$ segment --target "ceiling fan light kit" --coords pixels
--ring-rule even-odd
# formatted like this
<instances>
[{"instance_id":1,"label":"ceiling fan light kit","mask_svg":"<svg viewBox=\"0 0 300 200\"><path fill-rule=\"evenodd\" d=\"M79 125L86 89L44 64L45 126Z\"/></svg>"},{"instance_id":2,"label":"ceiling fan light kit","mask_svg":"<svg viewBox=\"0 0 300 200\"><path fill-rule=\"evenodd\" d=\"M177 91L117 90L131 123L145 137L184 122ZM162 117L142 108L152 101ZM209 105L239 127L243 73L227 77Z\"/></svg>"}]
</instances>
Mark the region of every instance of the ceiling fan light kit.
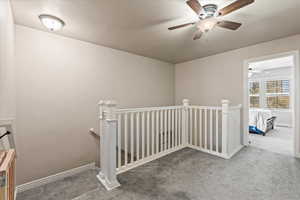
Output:
<instances>
[{"instance_id":1,"label":"ceiling fan light kit","mask_svg":"<svg viewBox=\"0 0 300 200\"><path fill-rule=\"evenodd\" d=\"M173 30L196 24L197 29L198 29L195 34L193 39L195 40L200 39L203 34L208 32L217 26L223 28L231 30L237 30L243 24L239 23L230 21L223 20L219 21L218 18L226 15L232 12L248 5L254 3L255 0L238 0L231 4L219 10L218 11L218 6L214 4L209 4L202 6L199 2L198 0L189 0L186 2L189 7L198 15L199 21L184 24L168 28L169 30Z\"/></svg>"},{"instance_id":2,"label":"ceiling fan light kit","mask_svg":"<svg viewBox=\"0 0 300 200\"><path fill-rule=\"evenodd\" d=\"M201 21L197 24L197 28L203 33L205 33L209 31L214 28L217 24L218 22L216 18L210 17L212 18L208 18Z\"/></svg>"}]
</instances>

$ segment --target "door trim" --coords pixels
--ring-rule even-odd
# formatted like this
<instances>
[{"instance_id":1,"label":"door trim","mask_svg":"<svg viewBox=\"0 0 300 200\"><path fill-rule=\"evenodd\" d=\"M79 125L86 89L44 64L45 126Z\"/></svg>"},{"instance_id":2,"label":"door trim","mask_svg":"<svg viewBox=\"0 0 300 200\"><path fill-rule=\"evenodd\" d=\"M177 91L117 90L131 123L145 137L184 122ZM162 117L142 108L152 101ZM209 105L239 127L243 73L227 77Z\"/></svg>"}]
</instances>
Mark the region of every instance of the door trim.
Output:
<instances>
[{"instance_id":1,"label":"door trim","mask_svg":"<svg viewBox=\"0 0 300 200\"><path fill-rule=\"evenodd\" d=\"M244 106L243 107L243 144L245 145L249 145L248 129L249 119L249 102L248 95L249 97L248 84L248 69L249 63L254 62L271 59L280 57L293 56L295 65L294 68L294 89L293 102L292 100L293 106L293 120L292 125L293 123L294 147L294 156L296 157L300 157L300 131L299 127L300 119L300 104L299 106L300 99L299 95L300 91L300 79L299 56L299 52L298 50L296 51L292 51L276 54L249 59L248 59L244 61L243 72L243 91L244 89L243 102Z\"/></svg>"}]
</instances>

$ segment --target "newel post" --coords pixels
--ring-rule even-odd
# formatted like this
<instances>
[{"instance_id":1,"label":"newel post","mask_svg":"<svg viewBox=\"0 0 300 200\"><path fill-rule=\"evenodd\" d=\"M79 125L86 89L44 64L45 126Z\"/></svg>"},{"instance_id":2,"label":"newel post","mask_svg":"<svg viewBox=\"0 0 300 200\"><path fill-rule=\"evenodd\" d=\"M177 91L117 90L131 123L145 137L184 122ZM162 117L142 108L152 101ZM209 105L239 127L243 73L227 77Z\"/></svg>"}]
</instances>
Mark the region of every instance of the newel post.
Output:
<instances>
[{"instance_id":1,"label":"newel post","mask_svg":"<svg viewBox=\"0 0 300 200\"><path fill-rule=\"evenodd\" d=\"M187 146L188 145L187 141L188 143L188 108L190 104L190 101L188 99L184 99L183 102L182 119L182 131L183 135L182 136L182 140L183 146Z\"/></svg>"},{"instance_id":2,"label":"newel post","mask_svg":"<svg viewBox=\"0 0 300 200\"><path fill-rule=\"evenodd\" d=\"M111 190L119 186L120 186L116 176L116 144L117 130L116 107L116 103L113 101L99 101L99 108L100 114L99 112L100 126L100 166L101 170L97 176L97 177L107 190Z\"/></svg>"},{"instance_id":3,"label":"newel post","mask_svg":"<svg viewBox=\"0 0 300 200\"><path fill-rule=\"evenodd\" d=\"M228 156L228 145L229 127L229 109L230 101L228 100L222 100L222 154L225 154L223 155Z\"/></svg>"}]
</instances>

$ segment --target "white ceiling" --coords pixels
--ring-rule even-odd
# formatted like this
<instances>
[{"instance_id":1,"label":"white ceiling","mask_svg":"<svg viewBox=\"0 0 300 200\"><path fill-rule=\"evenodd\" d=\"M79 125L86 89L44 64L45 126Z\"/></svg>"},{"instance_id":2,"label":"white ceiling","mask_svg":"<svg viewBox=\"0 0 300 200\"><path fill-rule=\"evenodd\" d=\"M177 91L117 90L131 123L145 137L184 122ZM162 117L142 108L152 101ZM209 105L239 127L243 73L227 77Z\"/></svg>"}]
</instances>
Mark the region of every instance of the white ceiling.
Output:
<instances>
[{"instance_id":1,"label":"white ceiling","mask_svg":"<svg viewBox=\"0 0 300 200\"><path fill-rule=\"evenodd\" d=\"M207 34L201 39L197 41L191 40L196 27L188 27L173 31L168 31L168 27L193 21L198 18L191 9L185 4L185 0L12 0L14 14L16 23L41 30L45 30L38 19L38 15L43 14L50 14L62 18L66 23L66 27L57 34L113 48L118 49L153 58L173 63L178 63L254 44L300 33L299 18L300 20L300 0L258 0L253 4L228 15L224 19L230 20L243 23L243 26L237 31L233 31L217 28ZM200 0L199 2L203 5L207 3L214 2L222 7L232 2L231 0Z\"/></svg>"}]
</instances>

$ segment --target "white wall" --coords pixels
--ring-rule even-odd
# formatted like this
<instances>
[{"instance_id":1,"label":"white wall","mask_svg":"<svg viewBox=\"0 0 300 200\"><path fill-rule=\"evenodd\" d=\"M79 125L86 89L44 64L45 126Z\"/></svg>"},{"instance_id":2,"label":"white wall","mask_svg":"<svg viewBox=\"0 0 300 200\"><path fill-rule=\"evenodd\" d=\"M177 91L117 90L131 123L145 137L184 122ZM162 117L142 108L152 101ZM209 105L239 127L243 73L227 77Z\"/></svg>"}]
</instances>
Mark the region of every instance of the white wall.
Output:
<instances>
[{"instance_id":1,"label":"white wall","mask_svg":"<svg viewBox=\"0 0 300 200\"><path fill-rule=\"evenodd\" d=\"M209 105L220 105L221 99L227 99L231 100L233 104L243 104L243 75L244 61L248 59L296 50L300 49L300 35L293 36L251 46L200 59L195 60L175 65L175 90L176 102L179 104L184 97L190 99L192 104Z\"/></svg>"},{"instance_id":2,"label":"white wall","mask_svg":"<svg viewBox=\"0 0 300 200\"><path fill-rule=\"evenodd\" d=\"M9 0L2 0L0 3L0 120L11 118L15 118L15 91L14 68L14 57L15 51L14 53L15 43L15 29L13 17L10 2ZM0 141L0 149L4 149L9 146L5 145L7 138L7 136ZM6 132L6 128L0 128L0 136Z\"/></svg>"},{"instance_id":3,"label":"white wall","mask_svg":"<svg viewBox=\"0 0 300 200\"><path fill-rule=\"evenodd\" d=\"M35 30L21 26L16 26L16 42L17 106L17 145L19 153L18 158L18 184L26 182L84 164L95 161L97 157L98 147L98 140L88 133L89 128L98 128L97 119L98 109L97 104L100 99L114 99L118 101L121 107L130 107L151 106L172 105L174 100L174 66L167 63L96 45Z\"/></svg>"},{"instance_id":4,"label":"white wall","mask_svg":"<svg viewBox=\"0 0 300 200\"><path fill-rule=\"evenodd\" d=\"M10 2L9 0L2 0L0 3L0 119L11 118L15 117L15 98L14 65L14 58L15 36L15 29L12 12Z\"/></svg>"}]
</instances>

